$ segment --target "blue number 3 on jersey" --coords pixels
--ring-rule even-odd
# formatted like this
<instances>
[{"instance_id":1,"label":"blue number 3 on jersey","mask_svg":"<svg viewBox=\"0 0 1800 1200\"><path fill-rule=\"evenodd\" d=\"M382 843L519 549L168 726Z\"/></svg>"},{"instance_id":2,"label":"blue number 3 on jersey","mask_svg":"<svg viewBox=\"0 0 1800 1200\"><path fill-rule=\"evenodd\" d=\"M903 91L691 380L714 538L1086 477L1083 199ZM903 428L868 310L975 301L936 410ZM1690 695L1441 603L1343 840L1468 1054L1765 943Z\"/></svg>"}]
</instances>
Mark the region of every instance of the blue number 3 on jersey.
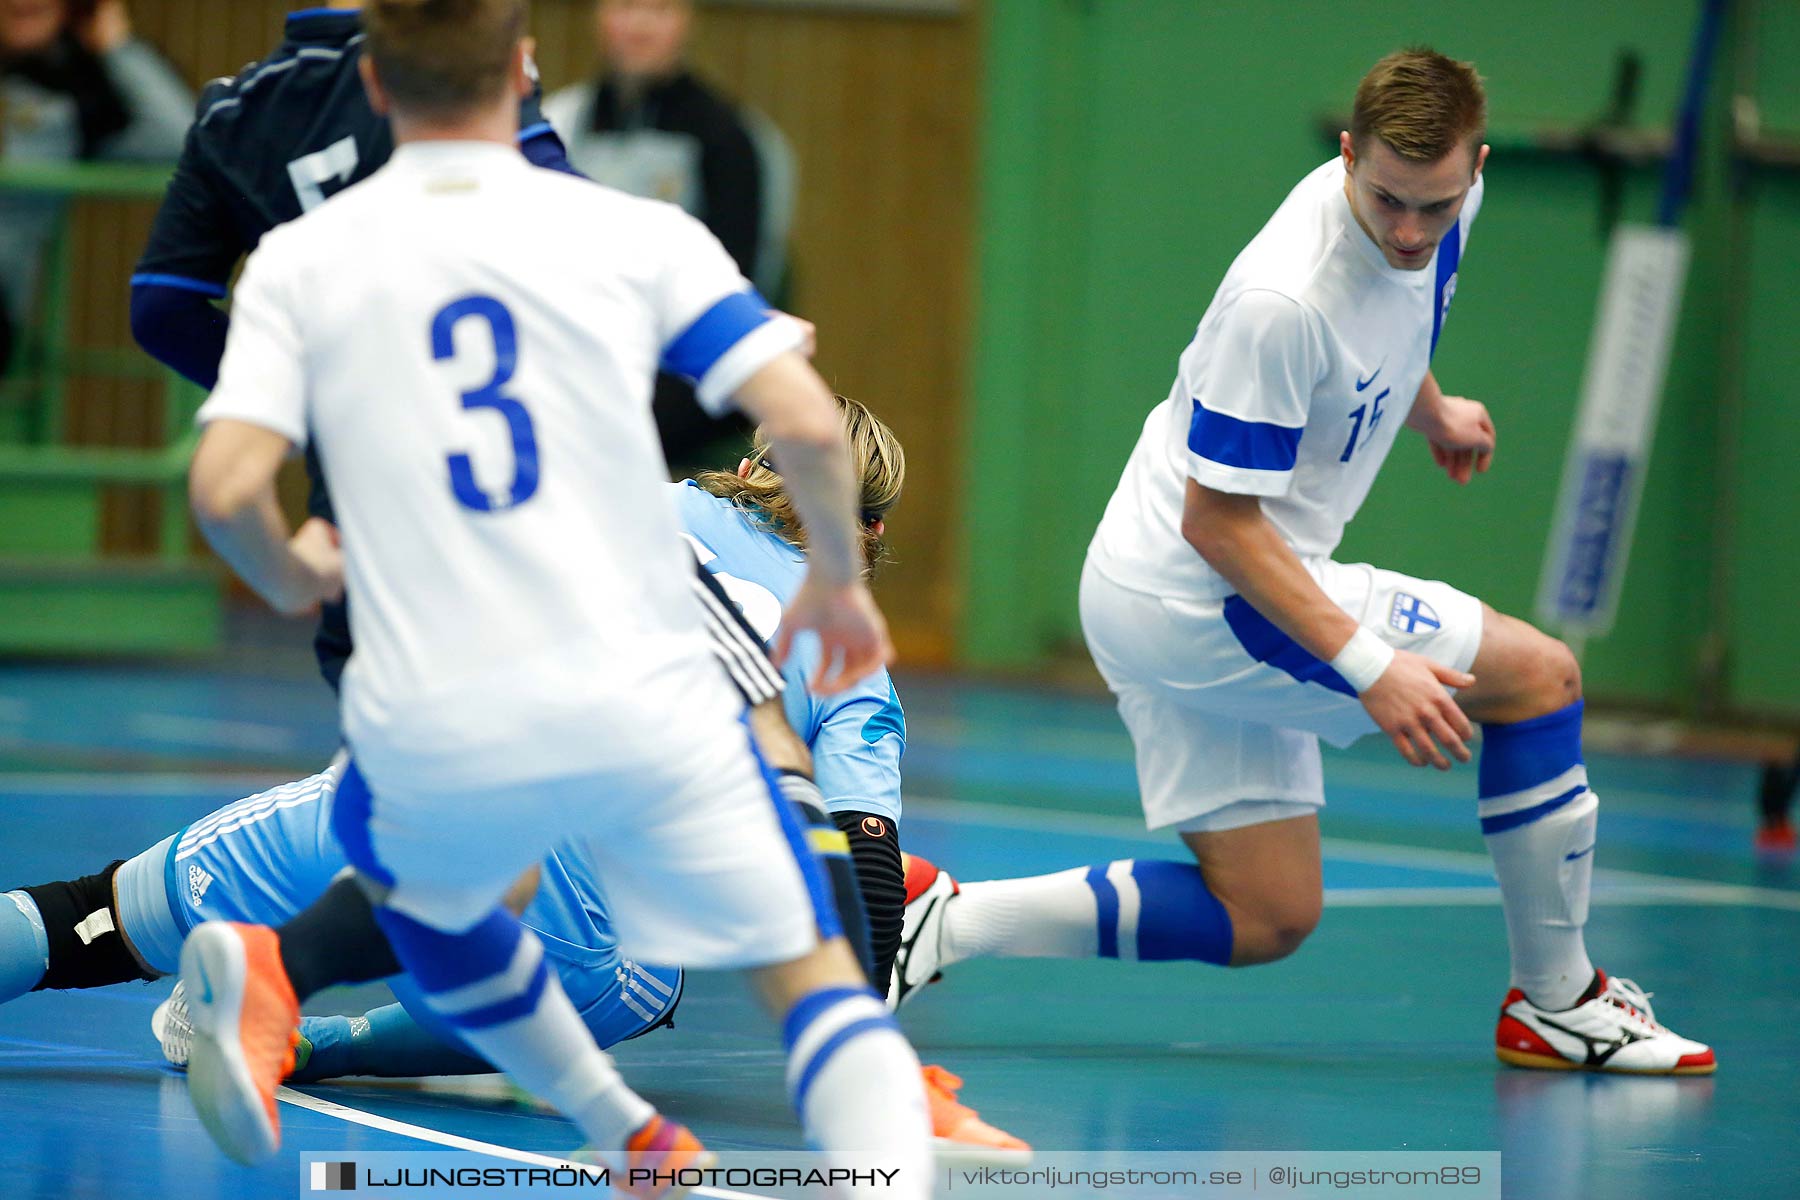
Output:
<instances>
[{"instance_id":1,"label":"blue number 3 on jersey","mask_svg":"<svg viewBox=\"0 0 1800 1200\"><path fill-rule=\"evenodd\" d=\"M452 493L464 507L480 512L500 511L523 504L536 492L539 482L539 463L534 428L528 412L521 402L500 390L511 380L516 368L517 344L515 324L509 311L500 301L489 296L473 295L458 299L437 312L430 327L434 359L441 361L455 357L454 328L463 318L478 317L487 321L494 346L494 375L480 388L460 394L464 409L491 408L500 412L507 421L514 454L514 475L506 496L499 499L482 490L476 482L470 458L465 452L447 456Z\"/></svg>"}]
</instances>

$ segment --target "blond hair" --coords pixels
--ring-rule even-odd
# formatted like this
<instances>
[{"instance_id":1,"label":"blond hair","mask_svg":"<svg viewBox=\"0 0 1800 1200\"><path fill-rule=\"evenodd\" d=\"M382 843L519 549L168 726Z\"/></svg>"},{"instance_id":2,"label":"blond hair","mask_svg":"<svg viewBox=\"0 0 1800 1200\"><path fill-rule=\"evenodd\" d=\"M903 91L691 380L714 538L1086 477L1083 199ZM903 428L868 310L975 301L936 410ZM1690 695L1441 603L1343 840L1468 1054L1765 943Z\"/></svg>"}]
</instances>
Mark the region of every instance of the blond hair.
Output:
<instances>
[{"instance_id":1,"label":"blond hair","mask_svg":"<svg viewBox=\"0 0 1800 1200\"><path fill-rule=\"evenodd\" d=\"M899 500L904 481L906 457L898 439L864 404L840 395L834 397L842 415L853 469L858 474L858 497L864 558L870 570L888 558L885 544L876 527ZM697 474L694 483L710 493L730 501L761 526L798 548L805 549L805 534L800 518L770 457L770 444L760 428L755 434L749 457L750 466L744 477L729 471L710 470Z\"/></svg>"},{"instance_id":2,"label":"blond hair","mask_svg":"<svg viewBox=\"0 0 1800 1200\"><path fill-rule=\"evenodd\" d=\"M1478 145L1486 129L1486 98L1482 80L1471 63L1454 60L1426 47L1412 47L1383 57L1363 78L1356 93L1350 129L1353 147L1366 147L1369 136L1377 137L1403 159L1421 163L1436 163L1461 145Z\"/></svg>"},{"instance_id":3,"label":"blond hair","mask_svg":"<svg viewBox=\"0 0 1800 1200\"><path fill-rule=\"evenodd\" d=\"M361 12L368 50L383 88L400 109L431 117L453 117L498 98L506 86L514 49L526 33L527 0L369 0Z\"/></svg>"}]
</instances>

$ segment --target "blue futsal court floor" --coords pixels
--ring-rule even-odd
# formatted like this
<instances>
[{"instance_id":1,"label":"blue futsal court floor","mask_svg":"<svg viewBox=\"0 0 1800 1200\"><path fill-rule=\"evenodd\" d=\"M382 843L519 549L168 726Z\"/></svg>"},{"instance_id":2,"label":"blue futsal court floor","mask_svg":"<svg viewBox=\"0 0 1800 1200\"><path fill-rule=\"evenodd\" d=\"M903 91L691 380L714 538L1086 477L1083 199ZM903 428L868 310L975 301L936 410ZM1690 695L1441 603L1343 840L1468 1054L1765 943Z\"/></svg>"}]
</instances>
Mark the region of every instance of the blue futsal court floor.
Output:
<instances>
[{"instance_id":1,"label":"blue futsal court floor","mask_svg":"<svg viewBox=\"0 0 1800 1200\"><path fill-rule=\"evenodd\" d=\"M1627 1079L1508 1070L1492 1058L1494 1013L1507 985L1504 925L1473 815L1473 769L1442 775L1408 769L1381 745L1327 757L1326 918L1312 940L1287 962L1236 972L1189 964L1019 961L964 964L903 1013L923 1058L964 1076L964 1099L1041 1150L1501 1151L1507 1197L1648 1200L1655 1197L1800 1196L1800 883L1750 858L1755 772L1749 766L1589 755L1603 810L1589 944L1599 965L1653 989L1659 1018L1716 1046L1721 1067L1711 1079ZM0 1197L294 1197L302 1151L429 1150L464 1139L509 1151L568 1152L577 1140L573 1127L496 1089L315 1086L282 1107L285 1149L269 1167L240 1169L214 1151L147 1029L167 983L29 996L0 1009ZM333 748L334 713L301 662L280 679L185 667L0 666L0 889L90 873L240 795L317 769ZM1105 699L901 679L910 727L903 843L967 879L1041 872L1118 858L1178 855L1172 838L1147 836L1137 819L1129 743ZM799 1135L782 1090L780 1043L735 979L695 976L671 1030L623 1046L615 1054L632 1084L718 1148L798 1147ZM358 1011L384 996L367 988L323 997L334 1011Z\"/></svg>"}]
</instances>

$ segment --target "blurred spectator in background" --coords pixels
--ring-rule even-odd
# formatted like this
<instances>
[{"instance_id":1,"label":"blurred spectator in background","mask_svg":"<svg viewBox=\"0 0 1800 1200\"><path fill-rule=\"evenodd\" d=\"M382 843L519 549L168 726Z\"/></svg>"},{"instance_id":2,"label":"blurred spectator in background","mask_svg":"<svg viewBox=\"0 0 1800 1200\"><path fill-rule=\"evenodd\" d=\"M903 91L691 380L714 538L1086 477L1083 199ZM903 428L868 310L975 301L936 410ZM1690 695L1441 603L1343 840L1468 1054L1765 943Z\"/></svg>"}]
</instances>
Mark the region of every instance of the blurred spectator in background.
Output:
<instances>
[{"instance_id":1,"label":"blurred spectator in background","mask_svg":"<svg viewBox=\"0 0 1800 1200\"><path fill-rule=\"evenodd\" d=\"M121 0L0 0L0 160L7 164L110 160L175 160L193 112L194 95L173 69L146 44L133 38L127 11ZM0 371L11 358L15 330L31 311L42 253L64 208L60 197L0 193Z\"/></svg>"},{"instance_id":2,"label":"blurred spectator in background","mask_svg":"<svg viewBox=\"0 0 1800 1200\"><path fill-rule=\"evenodd\" d=\"M785 304L786 238L791 221L795 170L787 141L766 117L737 105L694 76L685 59L694 14L692 0L598 0L594 26L602 66L598 77L550 94L543 111L565 142L571 163L583 174L623 191L676 203L708 226L745 274L775 305ZM691 388L667 375L658 380L655 409L672 465L681 466L714 460L703 448L726 434L742 431L741 418L712 421L693 401Z\"/></svg>"}]
</instances>

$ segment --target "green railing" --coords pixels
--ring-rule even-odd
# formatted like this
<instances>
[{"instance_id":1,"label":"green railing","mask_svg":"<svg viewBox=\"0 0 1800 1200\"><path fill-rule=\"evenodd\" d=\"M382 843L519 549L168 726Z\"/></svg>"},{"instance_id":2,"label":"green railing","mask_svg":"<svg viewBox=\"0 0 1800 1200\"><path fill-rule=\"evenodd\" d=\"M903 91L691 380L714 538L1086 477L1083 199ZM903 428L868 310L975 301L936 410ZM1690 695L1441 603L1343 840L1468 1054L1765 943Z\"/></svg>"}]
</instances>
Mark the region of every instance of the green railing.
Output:
<instances>
[{"instance_id":1,"label":"green railing","mask_svg":"<svg viewBox=\"0 0 1800 1200\"><path fill-rule=\"evenodd\" d=\"M153 200L161 196L171 172L164 166L101 164L0 164L0 195L29 195L64 201L44 255L36 309L21 320L14 357L0 392L0 652L157 651L199 649L216 644L220 630L217 570L191 553L185 491L186 471L195 440L193 417L204 393L132 346L76 347L71 344L75 257L73 212L76 202ZM143 448L68 445L65 439L72 380L79 378L150 380L162 383L160 445ZM160 497L150 553L107 553L100 542L104 492L119 485L147 488ZM127 279L116 280L120 305L126 303Z\"/></svg>"}]
</instances>

